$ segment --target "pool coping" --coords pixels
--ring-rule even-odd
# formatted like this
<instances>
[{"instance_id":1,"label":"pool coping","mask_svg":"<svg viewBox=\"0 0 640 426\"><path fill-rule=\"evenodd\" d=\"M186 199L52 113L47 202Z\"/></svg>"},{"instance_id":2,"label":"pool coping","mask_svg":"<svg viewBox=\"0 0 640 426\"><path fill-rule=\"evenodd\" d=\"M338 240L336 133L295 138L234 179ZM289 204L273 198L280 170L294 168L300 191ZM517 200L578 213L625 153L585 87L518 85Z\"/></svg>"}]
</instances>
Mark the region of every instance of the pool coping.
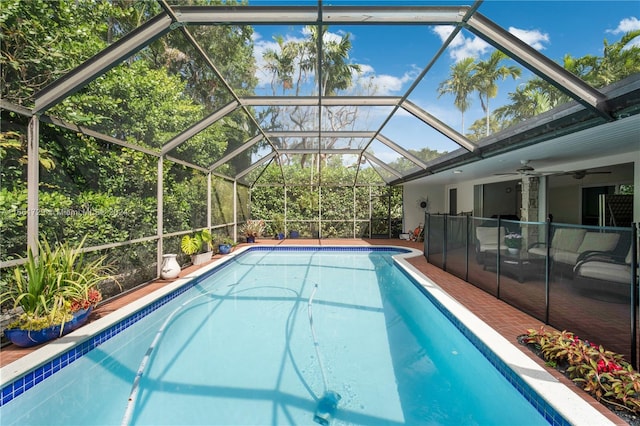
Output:
<instances>
[{"instance_id":1,"label":"pool coping","mask_svg":"<svg viewBox=\"0 0 640 426\"><path fill-rule=\"evenodd\" d=\"M0 369L0 388L4 389L8 385L87 341L183 287L187 288L200 277L208 275L211 271L225 266L225 264L251 250L306 250L310 249L381 250L389 249L398 250L402 252L393 256L394 260L402 270L436 301L454 317L504 364L509 368L569 424L615 424L594 407L554 377L546 370L527 356L510 342L459 302L447 294L444 290L409 263L407 259L422 255L421 251L410 247L389 245L378 246L320 245L314 244L289 246L269 245L265 244L258 246L246 246L238 248L231 253L132 302L127 305L96 320L65 336L56 340L5 366ZM30 384L25 379L26 390L37 383Z\"/></svg>"}]
</instances>

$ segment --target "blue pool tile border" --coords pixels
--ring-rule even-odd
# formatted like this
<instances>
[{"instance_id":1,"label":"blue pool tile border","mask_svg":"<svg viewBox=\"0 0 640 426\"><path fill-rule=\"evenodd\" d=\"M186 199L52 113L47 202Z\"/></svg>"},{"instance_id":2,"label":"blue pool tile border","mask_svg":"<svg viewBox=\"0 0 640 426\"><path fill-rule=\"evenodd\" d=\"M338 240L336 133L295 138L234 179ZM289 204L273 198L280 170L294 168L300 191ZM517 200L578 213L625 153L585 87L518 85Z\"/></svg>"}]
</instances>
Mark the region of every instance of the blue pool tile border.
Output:
<instances>
[{"instance_id":1,"label":"blue pool tile border","mask_svg":"<svg viewBox=\"0 0 640 426\"><path fill-rule=\"evenodd\" d=\"M506 379L551 425L558 426L567 426L572 425L564 417L533 389L514 371L501 359L480 339L473 333L438 300L427 290L420 285L404 268L400 269L408 278L437 308L484 356Z\"/></svg>"},{"instance_id":2,"label":"blue pool tile border","mask_svg":"<svg viewBox=\"0 0 640 426\"><path fill-rule=\"evenodd\" d=\"M390 247L372 247L368 246L356 247L322 246L257 246L252 247L238 255L232 260L216 266L204 274L189 281L182 286L87 340L3 387L0 395L0 406L4 405L97 347L188 290L214 273L229 265L237 258L254 251L348 251L408 253L412 251L406 249ZM403 268L399 268L410 280L480 351L489 361L545 418L552 425L565 426L569 424L549 403L540 396L519 376L500 359L476 336L433 296L410 276Z\"/></svg>"},{"instance_id":3,"label":"blue pool tile border","mask_svg":"<svg viewBox=\"0 0 640 426\"><path fill-rule=\"evenodd\" d=\"M189 281L184 285L152 303L133 314L74 347L57 357L50 360L28 373L3 387L0 394L0 406L4 405L91 351L121 332L207 278L212 274L231 264L235 259L243 256L248 253L257 251L364 251L407 253L411 250L388 247L371 247L365 246L361 247L315 246L254 246L237 255L231 260L216 266L204 274Z\"/></svg>"},{"instance_id":4,"label":"blue pool tile border","mask_svg":"<svg viewBox=\"0 0 640 426\"><path fill-rule=\"evenodd\" d=\"M381 247L361 246L348 247L338 246L257 246L250 248L250 251L319 251L317 250L326 251L348 251L352 252L355 251L372 252L370 251L379 252L393 252L398 254L411 252L411 250L400 248L379 246Z\"/></svg>"},{"instance_id":5,"label":"blue pool tile border","mask_svg":"<svg viewBox=\"0 0 640 426\"><path fill-rule=\"evenodd\" d=\"M70 349L59 356L50 360L28 373L3 387L0 394L0 406L4 405L49 377L102 344L161 307L182 294L212 274L229 265L232 262L225 262L213 268L205 274L190 280L182 286L131 315L94 336Z\"/></svg>"}]
</instances>

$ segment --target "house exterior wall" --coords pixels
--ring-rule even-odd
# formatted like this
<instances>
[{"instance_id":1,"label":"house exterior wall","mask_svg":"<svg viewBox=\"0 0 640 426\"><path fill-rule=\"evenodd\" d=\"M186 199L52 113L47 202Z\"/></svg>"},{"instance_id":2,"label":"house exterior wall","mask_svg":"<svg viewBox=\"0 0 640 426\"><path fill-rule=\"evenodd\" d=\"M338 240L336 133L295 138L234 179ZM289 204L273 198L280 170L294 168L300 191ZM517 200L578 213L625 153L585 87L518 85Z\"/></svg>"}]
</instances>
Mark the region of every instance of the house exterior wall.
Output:
<instances>
[{"instance_id":1,"label":"house exterior wall","mask_svg":"<svg viewBox=\"0 0 640 426\"><path fill-rule=\"evenodd\" d=\"M640 222L640 146L638 152L601 158L598 164L575 163L558 166L558 170L575 170L611 166L612 175L589 175L579 181L567 175L562 182L556 177L542 177L539 181L537 221L545 221L549 213L553 214L555 223L581 224L581 200L583 187L602 185L634 184L634 222ZM483 184L491 184L495 192L490 195L485 193L485 205L494 205L482 212L482 216L488 217L495 215L515 214L522 218L521 211L516 211L512 197L519 193L515 189L513 180L498 183L493 179L482 180L465 181L444 185L430 185L409 182L404 185L405 196L404 200L405 228L409 229L424 221L424 213L417 205L418 200L425 197L429 198L431 213L448 213L449 203L449 191L453 188L457 188L457 213L474 211L474 185ZM632 179L628 173L622 178L617 173L623 167L627 168L633 167ZM477 216L480 212L472 213ZM511 191L507 192L510 186Z\"/></svg>"}]
</instances>

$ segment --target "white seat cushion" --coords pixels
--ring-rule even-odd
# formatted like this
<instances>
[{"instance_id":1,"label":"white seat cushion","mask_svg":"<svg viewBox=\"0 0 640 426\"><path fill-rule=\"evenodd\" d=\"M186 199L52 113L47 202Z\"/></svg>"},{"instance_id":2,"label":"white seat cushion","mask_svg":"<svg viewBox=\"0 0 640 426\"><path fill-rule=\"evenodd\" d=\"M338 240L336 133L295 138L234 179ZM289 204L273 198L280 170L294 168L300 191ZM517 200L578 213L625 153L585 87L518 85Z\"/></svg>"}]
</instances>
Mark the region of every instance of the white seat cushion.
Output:
<instances>
[{"instance_id":1,"label":"white seat cushion","mask_svg":"<svg viewBox=\"0 0 640 426\"><path fill-rule=\"evenodd\" d=\"M573 265L575 265L580 254L576 252L572 252L560 250L552 250L552 256L554 261L557 262Z\"/></svg>"},{"instance_id":2,"label":"white seat cushion","mask_svg":"<svg viewBox=\"0 0 640 426\"><path fill-rule=\"evenodd\" d=\"M586 232L584 229L572 228L560 228L555 231L553 238L551 247L555 250L570 252L577 252L584 239Z\"/></svg>"},{"instance_id":3,"label":"white seat cushion","mask_svg":"<svg viewBox=\"0 0 640 426\"><path fill-rule=\"evenodd\" d=\"M600 261L588 261L581 265L578 270L579 276L583 277L596 279L618 283L631 283L631 269L629 265L625 264L617 264Z\"/></svg>"},{"instance_id":4,"label":"white seat cushion","mask_svg":"<svg viewBox=\"0 0 640 426\"><path fill-rule=\"evenodd\" d=\"M498 250L498 246L501 249L507 249L507 247L504 243L504 239L506 232L504 227L496 228L498 227L476 227L476 236L479 244L478 249L479 252L484 252L488 250ZM500 235L498 238L498 231L499 230Z\"/></svg>"},{"instance_id":5,"label":"white seat cushion","mask_svg":"<svg viewBox=\"0 0 640 426\"><path fill-rule=\"evenodd\" d=\"M618 242L620 235L616 233L587 232L586 232L583 240L577 250L578 254L587 251L610 251L614 250Z\"/></svg>"}]
</instances>

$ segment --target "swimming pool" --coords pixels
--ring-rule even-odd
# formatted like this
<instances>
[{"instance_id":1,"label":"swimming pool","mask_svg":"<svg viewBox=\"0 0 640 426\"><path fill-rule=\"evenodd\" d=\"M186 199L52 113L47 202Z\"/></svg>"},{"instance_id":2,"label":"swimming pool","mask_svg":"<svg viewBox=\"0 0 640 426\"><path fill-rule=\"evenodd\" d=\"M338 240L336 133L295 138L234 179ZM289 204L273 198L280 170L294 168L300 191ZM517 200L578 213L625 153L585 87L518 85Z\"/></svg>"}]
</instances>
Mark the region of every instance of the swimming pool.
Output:
<instances>
[{"instance_id":1,"label":"swimming pool","mask_svg":"<svg viewBox=\"0 0 640 426\"><path fill-rule=\"evenodd\" d=\"M10 386L23 367L13 364L2 369L3 405L0 409L2 424L311 424L326 391L334 391L341 396L331 424L513 424L521 419L528 424L599 422L599 414L548 375L516 349L507 355L517 362L508 365L486 347L505 344L475 319L400 260L394 261L403 251L380 248L257 247L227 258L228 262L216 264L203 276L179 283L142 301L115 324L92 324L41 349L44 353L85 340L85 346L56 357ZM531 389L542 386L570 411L563 416ZM137 387L133 387L138 370L144 371ZM63 369L59 367L84 352L82 356ZM15 395L29 387L34 387L20 396ZM486 335L483 341L476 334Z\"/></svg>"}]
</instances>

